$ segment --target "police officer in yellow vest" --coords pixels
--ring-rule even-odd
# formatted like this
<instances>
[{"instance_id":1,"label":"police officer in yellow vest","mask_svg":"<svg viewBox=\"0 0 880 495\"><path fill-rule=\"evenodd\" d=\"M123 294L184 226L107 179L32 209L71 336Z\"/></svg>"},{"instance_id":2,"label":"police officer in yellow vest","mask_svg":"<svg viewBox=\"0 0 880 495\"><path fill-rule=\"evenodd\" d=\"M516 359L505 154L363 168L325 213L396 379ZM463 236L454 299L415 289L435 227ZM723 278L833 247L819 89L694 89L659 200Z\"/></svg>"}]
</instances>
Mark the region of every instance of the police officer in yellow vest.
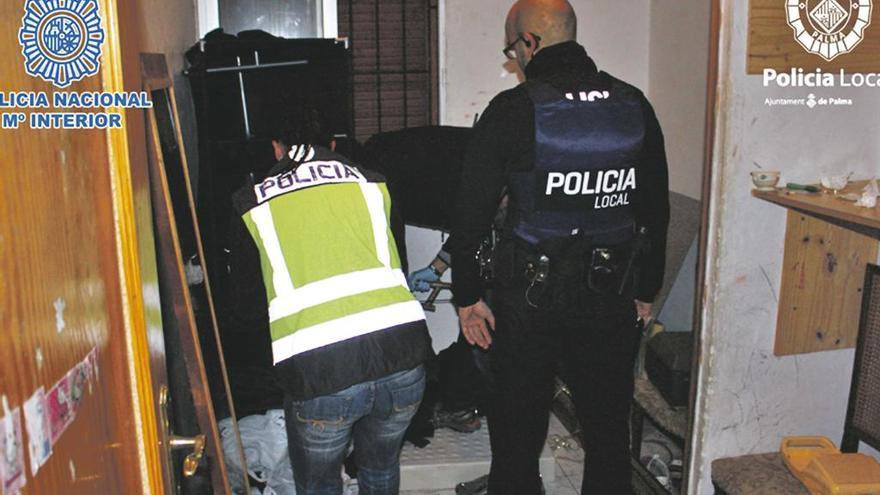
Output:
<instances>
[{"instance_id":1,"label":"police officer in yellow vest","mask_svg":"<svg viewBox=\"0 0 880 495\"><path fill-rule=\"evenodd\" d=\"M264 180L237 192L232 201L257 249L267 296L273 359L278 379L285 393L285 408L290 454L297 492L301 495L338 495L342 493L341 469L350 441L354 441L360 494L391 495L399 492L399 456L403 435L421 400L426 379L422 363L430 354L430 341L421 306L410 293L390 226L390 197L382 176L364 169L328 149L329 139L290 147Z\"/></svg>"}]
</instances>

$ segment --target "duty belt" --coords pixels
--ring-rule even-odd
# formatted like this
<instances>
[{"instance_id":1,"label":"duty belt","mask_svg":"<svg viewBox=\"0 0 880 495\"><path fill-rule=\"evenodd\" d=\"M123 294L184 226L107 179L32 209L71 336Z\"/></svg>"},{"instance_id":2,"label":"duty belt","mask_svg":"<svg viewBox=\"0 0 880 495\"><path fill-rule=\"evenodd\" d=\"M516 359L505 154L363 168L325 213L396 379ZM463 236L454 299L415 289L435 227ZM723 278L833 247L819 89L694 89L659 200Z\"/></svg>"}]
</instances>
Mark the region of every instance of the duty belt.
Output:
<instances>
[{"instance_id":1,"label":"duty belt","mask_svg":"<svg viewBox=\"0 0 880 495\"><path fill-rule=\"evenodd\" d=\"M541 254L535 262L530 261L526 262L525 273L526 278L529 283L525 296L527 303L532 307L536 308L539 306L533 302L530 297L531 291L537 284L542 284L546 282L549 276L550 264L550 259L546 254Z\"/></svg>"},{"instance_id":2,"label":"duty belt","mask_svg":"<svg viewBox=\"0 0 880 495\"><path fill-rule=\"evenodd\" d=\"M645 248L647 240L647 228L640 227L631 242L612 247L604 246L600 247L585 238L568 238L559 240L555 245L555 249L546 250L532 245L520 239L520 244L529 248L532 253L526 261L523 272L528 285L525 296L530 307L538 308L532 297L532 291L548 282L551 277L551 254L570 256L584 256L583 265L583 272L580 276L589 289L596 293L603 294L615 293L620 296L624 295L632 278L636 259ZM565 251L575 242L583 243L585 250L575 248L573 253Z\"/></svg>"}]
</instances>

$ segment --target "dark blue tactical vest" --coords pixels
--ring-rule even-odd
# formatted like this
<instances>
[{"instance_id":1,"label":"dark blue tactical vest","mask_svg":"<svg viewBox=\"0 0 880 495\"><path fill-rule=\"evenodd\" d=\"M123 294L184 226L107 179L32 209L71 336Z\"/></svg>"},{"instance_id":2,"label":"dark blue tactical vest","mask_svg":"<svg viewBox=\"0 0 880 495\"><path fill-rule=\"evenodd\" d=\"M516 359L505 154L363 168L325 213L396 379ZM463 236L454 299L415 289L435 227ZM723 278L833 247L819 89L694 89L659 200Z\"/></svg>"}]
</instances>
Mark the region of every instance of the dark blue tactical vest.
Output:
<instances>
[{"instance_id":1,"label":"dark blue tactical vest","mask_svg":"<svg viewBox=\"0 0 880 495\"><path fill-rule=\"evenodd\" d=\"M511 173L510 194L515 210L514 233L525 241L535 244L548 239L580 234L592 237L599 242L628 241L634 230L634 202L639 183L638 158L643 146L645 127L641 97L635 89L622 84L587 85L571 92L560 91L545 83L527 82L526 86L535 109L535 159L533 171ZM610 76L602 73L600 79L611 80Z\"/></svg>"}]
</instances>

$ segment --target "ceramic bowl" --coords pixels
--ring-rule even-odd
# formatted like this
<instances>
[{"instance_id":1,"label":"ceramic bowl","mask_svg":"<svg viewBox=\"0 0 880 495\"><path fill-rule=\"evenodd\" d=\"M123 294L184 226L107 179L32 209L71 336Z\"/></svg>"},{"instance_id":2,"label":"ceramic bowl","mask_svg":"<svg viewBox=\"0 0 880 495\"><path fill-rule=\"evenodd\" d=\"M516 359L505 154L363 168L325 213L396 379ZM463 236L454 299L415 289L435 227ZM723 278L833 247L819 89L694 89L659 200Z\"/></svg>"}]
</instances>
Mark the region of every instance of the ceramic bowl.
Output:
<instances>
[{"instance_id":1,"label":"ceramic bowl","mask_svg":"<svg viewBox=\"0 0 880 495\"><path fill-rule=\"evenodd\" d=\"M836 175L838 176L821 177L821 184L824 189L835 192L844 189L848 185L849 179L849 175Z\"/></svg>"},{"instance_id":2,"label":"ceramic bowl","mask_svg":"<svg viewBox=\"0 0 880 495\"><path fill-rule=\"evenodd\" d=\"M751 172L752 182L758 190L765 191L769 191L774 190L780 179L780 172L776 171L769 171L760 170Z\"/></svg>"}]
</instances>

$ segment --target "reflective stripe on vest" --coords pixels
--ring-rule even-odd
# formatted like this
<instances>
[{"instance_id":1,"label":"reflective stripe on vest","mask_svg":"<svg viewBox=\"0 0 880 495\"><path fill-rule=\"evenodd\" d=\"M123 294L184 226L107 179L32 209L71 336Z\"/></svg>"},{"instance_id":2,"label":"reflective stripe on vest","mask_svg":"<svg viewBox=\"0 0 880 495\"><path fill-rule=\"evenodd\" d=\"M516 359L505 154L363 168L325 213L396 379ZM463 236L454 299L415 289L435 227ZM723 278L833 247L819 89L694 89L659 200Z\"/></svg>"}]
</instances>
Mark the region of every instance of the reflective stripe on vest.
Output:
<instances>
[{"instance_id":1,"label":"reflective stripe on vest","mask_svg":"<svg viewBox=\"0 0 880 495\"><path fill-rule=\"evenodd\" d=\"M321 185L264 195L264 202L247 212L243 218L259 249L268 298L274 362L278 363L292 356L365 334L424 319L422 308L409 291L389 227L388 193L384 184L367 182L360 174L342 180L338 178ZM280 182L275 176L254 187L258 195L261 187L266 191L266 181Z\"/></svg>"}]
</instances>

